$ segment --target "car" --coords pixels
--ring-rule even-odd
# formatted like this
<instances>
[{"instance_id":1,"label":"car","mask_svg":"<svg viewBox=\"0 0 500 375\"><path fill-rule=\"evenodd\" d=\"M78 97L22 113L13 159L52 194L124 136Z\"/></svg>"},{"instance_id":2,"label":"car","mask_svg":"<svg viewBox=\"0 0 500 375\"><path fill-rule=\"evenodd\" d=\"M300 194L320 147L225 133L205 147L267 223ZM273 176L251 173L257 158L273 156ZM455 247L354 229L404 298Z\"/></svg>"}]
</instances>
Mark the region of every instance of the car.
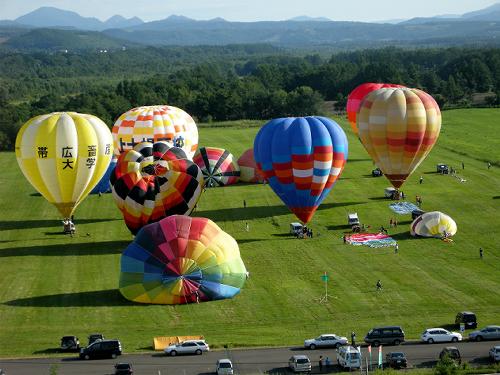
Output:
<instances>
[{"instance_id":1,"label":"car","mask_svg":"<svg viewBox=\"0 0 500 375\"><path fill-rule=\"evenodd\" d=\"M359 232L361 229L361 224L357 213L348 213L348 225L350 225L353 232Z\"/></svg>"},{"instance_id":2,"label":"car","mask_svg":"<svg viewBox=\"0 0 500 375\"><path fill-rule=\"evenodd\" d=\"M397 190L393 187L388 187L384 189L384 195L386 198L393 199L395 195Z\"/></svg>"},{"instance_id":3,"label":"car","mask_svg":"<svg viewBox=\"0 0 500 375\"><path fill-rule=\"evenodd\" d=\"M460 352L457 347L446 347L444 348L443 348L439 355L439 359L441 360L446 356L447 356L452 359L459 364L461 364L461 356Z\"/></svg>"},{"instance_id":4,"label":"car","mask_svg":"<svg viewBox=\"0 0 500 375\"><path fill-rule=\"evenodd\" d=\"M405 335L403 329L399 326L388 326L384 327L377 327L370 330L365 337L364 340L367 344L373 344L374 346L378 346L381 344L389 344L398 345L405 341Z\"/></svg>"},{"instance_id":5,"label":"car","mask_svg":"<svg viewBox=\"0 0 500 375\"><path fill-rule=\"evenodd\" d=\"M390 352L386 354L386 360L387 366L398 369L399 368L406 368L407 366L407 360L404 352Z\"/></svg>"},{"instance_id":6,"label":"car","mask_svg":"<svg viewBox=\"0 0 500 375\"><path fill-rule=\"evenodd\" d=\"M88 336L88 345L90 345L95 342L99 340L104 340L104 336L102 334L98 333L95 333Z\"/></svg>"},{"instance_id":7,"label":"car","mask_svg":"<svg viewBox=\"0 0 500 375\"><path fill-rule=\"evenodd\" d=\"M360 353L358 349L352 346L341 346L337 351L337 363L343 368L353 369L354 368L361 368L361 357Z\"/></svg>"},{"instance_id":8,"label":"car","mask_svg":"<svg viewBox=\"0 0 500 375\"><path fill-rule=\"evenodd\" d=\"M436 172L439 173L444 174L448 174L449 172L449 166L445 164L441 163L440 163L436 165Z\"/></svg>"},{"instance_id":9,"label":"car","mask_svg":"<svg viewBox=\"0 0 500 375\"><path fill-rule=\"evenodd\" d=\"M288 366L291 371L296 373L301 372L311 373L312 369L312 365L310 359L305 355L293 355L289 360L288 362Z\"/></svg>"},{"instance_id":10,"label":"car","mask_svg":"<svg viewBox=\"0 0 500 375\"><path fill-rule=\"evenodd\" d=\"M304 347L313 350L319 347L333 347L337 348L348 343L348 339L345 337L338 336L334 334L323 334L318 337L313 339L308 339L304 341Z\"/></svg>"},{"instance_id":11,"label":"car","mask_svg":"<svg viewBox=\"0 0 500 375\"><path fill-rule=\"evenodd\" d=\"M187 340L180 343L170 345L163 350L166 355L175 356L178 354L195 354L200 355L204 352L209 351L209 345L203 340Z\"/></svg>"},{"instance_id":12,"label":"car","mask_svg":"<svg viewBox=\"0 0 500 375\"><path fill-rule=\"evenodd\" d=\"M495 346L490 349L489 354L490 359L495 362L499 362L500 360L500 346Z\"/></svg>"},{"instance_id":13,"label":"car","mask_svg":"<svg viewBox=\"0 0 500 375\"><path fill-rule=\"evenodd\" d=\"M116 358L117 356L122 354L122 349L120 341L116 339L108 339L104 340L98 340L94 342L90 345L85 348L81 348L80 353L80 358L88 360L98 358Z\"/></svg>"},{"instance_id":14,"label":"car","mask_svg":"<svg viewBox=\"0 0 500 375\"><path fill-rule=\"evenodd\" d=\"M292 222L294 223L290 223L290 234L294 235L298 235L298 234L302 233L303 229L303 225L302 224L297 222Z\"/></svg>"},{"instance_id":15,"label":"car","mask_svg":"<svg viewBox=\"0 0 500 375\"><path fill-rule=\"evenodd\" d=\"M457 332L451 332L443 328L430 328L425 330L421 336L421 341L431 344L435 342L455 342L462 341L462 335Z\"/></svg>"},{"instance_id":16,"label":"car","mask_svg":"<svg viewBox=\"0 0 500 375\"><path fill-rule=\"evenodd\" d=\"M419 217L425 213L426 212L420 209L414 209L414 211L413 209L411 213L412 217L412 220L414 220Z\"/></svg>"},{"instance_id":17,"label":"car","mask_svg":"<svg viewBox=\"0 0 500 375\"><path fill-rule=\"evenodd\" d=\"M382 170L381 172L380 168L377 168L373 169L371 173L372 175L372 177L379 177L383 175Z\"/></svg>"},{"instance_id":18,"label":"car","mask_svg":"<svg viewBox=\"0 0 500 375\"><path fill-rule=\"evenodd\" d=\"M216 364L216 374L219 375L233 375L234 372L232 363L230 359L219 359Z\"/></svg>"},{"instance_id":19,"label":"car","mask_svg":"<svg viewBox=\"0 0 500 375\"><path fill-rule=\"evenodd\" d=\"M118 363L114 365L115 371L114 375L131 375L133 374L133 370L131 364L127 363Z\"/></svg>"},{"instance_id":20,"label":"car","mask_svg":"<svg viewBox=\"0 0 500 375\"><path fill-rule=\"evenodd\" d=\"M480 330L474 331L469 334L469 340L473 341L492 340L500 340L500 326L492 325L488 326L487 326Z\"/></svg>"},{"instance_id":21,"label":"car","mask_svg":"<svg viewBox=\"0 0 500 375\"><path fill-rule=\"evenodd\" d=\"M80 348L80 343L78 337L74 336L64 336L61 338L61 342L60 346L61 350L67 351L74 350L78 351Z\"/></svg>"},{"instance_id":22,"label":"car","mask_svg":"<svg viewBox=\"0 0 500 375\"><path fill-rule=\"evenodd\" d=\"M475 313L468 311L462 311L464 312L460 312L456 315L455 322L456 326L457 324L457 328L460 327L460 324L463 323L465 324L465 328L467 329L472 328L477 328L477 319Z\"/></svg>"}]
</instances>

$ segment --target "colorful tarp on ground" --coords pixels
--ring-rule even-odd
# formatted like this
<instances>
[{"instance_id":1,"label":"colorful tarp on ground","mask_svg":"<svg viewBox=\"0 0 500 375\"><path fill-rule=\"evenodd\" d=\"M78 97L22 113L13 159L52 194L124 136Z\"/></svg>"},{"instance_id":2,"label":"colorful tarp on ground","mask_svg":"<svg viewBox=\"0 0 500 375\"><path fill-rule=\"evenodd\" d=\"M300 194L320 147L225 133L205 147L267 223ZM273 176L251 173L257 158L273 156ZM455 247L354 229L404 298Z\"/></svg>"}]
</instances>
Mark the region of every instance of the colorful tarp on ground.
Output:
<instances>
[{"instance_id":1,"label":"colorful tarp on ground","mask_svg":"<svg viewBox=\"0 0 500 375\"><path fill-rule=\"evenodd\" d=\"M357 246L365 245L373 248L388 247L395 246L396 242L393 238L387 235L380 233L374 234L376 233L360 233L356 234L351 234L346 237L346 243Z\"/></svg>"},{"instance_id":2,"label":"colorful tarp on ground","mask_svg":"<svg viewBox=\"0 0 500 375\"><path fill-rule=\"evenodd\" d=\"M395 203L391 203L389 206L391 210L397 214L403 215L412 213L412 211L419 209L419 207L409 202L397 202Z\"/></svg>"}]
</instances>

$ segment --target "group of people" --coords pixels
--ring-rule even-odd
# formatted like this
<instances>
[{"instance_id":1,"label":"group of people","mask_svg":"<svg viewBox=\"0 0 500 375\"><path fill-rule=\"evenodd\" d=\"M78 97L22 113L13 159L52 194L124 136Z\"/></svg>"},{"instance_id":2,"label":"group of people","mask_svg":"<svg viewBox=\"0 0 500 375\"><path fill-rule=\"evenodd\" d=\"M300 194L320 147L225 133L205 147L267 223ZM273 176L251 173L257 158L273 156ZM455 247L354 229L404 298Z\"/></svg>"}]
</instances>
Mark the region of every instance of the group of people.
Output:
<instances>
[{"instance_id":1,"label":"group of people","mask_svg":"<svg viewBox=\"0 0 500 375\"><path fill-rule=\"evenodd\" d=\"M308 228L304 225L302 228L302 230L295 231L295 237L298 238L313 238L313 230Z\"/></svg>"},{"instance_id":2,"label":"group of people","mask_svg":"<svg viewBox=\"0 0 500 375\"><path fill-rule=\"evenodd\" d=\"M327 368L331 366L332 365L332 361L331 360L328 356L326 358L322 358L324 357L320 355L319 360L319 370L322 371L324 366Z\"/></svg>"},{"instance_id":3,"label":"group of people","mask_svg":"<svg viewBox=\"0 0 500 375\"><path fill-rule=\"evenodd\" d=\"M70 234L72 237L74 233L75 235L76 229L75 224L73 223L71 219L67 218L66 218L62 221L63 225L63 230L64 234Z\"/></svg>"},{"instance_id":4,"label":"group of people","mask_svg":"<svg viewBox=\"0 0 500 375\"><path fill-rule=\"evenodd\" d=\"M390 223L389 221L391 229L393 227L397 227L398 223L397 219L395 217L394 220L391 216Z\"/></svg>"},{"instance_id":5,"label":"group of people","mask_svg":"<svg viewBox=\"0 0 500 375\"><path fill-rule=\"evenodd\" d=\"M422 204L422 199L420 195L416 195L415 200L418 207L420 208Z\"/></svg>"}]
</instances>

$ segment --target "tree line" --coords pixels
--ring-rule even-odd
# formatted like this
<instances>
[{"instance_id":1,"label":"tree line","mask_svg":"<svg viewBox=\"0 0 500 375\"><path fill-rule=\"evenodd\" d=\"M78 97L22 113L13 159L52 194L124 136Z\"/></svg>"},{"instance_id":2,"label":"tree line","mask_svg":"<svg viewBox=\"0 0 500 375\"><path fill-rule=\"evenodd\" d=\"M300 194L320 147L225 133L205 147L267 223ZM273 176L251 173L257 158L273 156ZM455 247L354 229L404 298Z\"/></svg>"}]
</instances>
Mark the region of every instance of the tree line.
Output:
<instances>
[{"instance_id":1,"label":"tree line","mask_svg":"<svg viewBox=\"0 0 500 375\"><path fill-rule=\"evenodd\" d=\"M461 48L407 50L398 48L389 48L337 53L330 56L292 54L256 46L249 50L233 47L211 47L205 59L200 57L200 47L149 50L156 58L148 62L144 56L134 59L134 53L122 54L115 61L111 55L84 63L86 56L6 54L0 57L0 130L0 148L12 150L17 131L22 124L34 115L56 111L70 110L97 115L111 126L117 116L131 108L142 105L167 104L181 107L201 122L246 119L265 119L287 116L299 116L324 113L324 101L334 102L336 110L343 110L350 91L363 82L390 82L423 89L435 97L442 108L472 105L472 94L485 93L485 105L498 105L500 88L500 50L492 48L471 49ZM171 53L178 64L166 62Z\"/></svg>"}]
</instances>

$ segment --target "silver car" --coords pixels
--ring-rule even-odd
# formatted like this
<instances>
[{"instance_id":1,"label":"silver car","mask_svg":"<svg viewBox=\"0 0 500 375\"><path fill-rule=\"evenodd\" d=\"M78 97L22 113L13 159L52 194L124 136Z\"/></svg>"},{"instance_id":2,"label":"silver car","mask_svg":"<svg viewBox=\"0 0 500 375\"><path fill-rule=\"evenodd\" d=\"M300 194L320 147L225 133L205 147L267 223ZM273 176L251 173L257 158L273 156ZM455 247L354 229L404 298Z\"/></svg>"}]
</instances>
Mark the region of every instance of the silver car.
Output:
<instances>
[{"instance_id":1,"label":"silver car","mask_svg":"<svg viewBox=\"0 0 500 375\"><path fill-rule=\"evenodd\" d=\"M492 340L499 340L500 338L500 326L492 325L488 326L487 326L480 330L474 331L469 334L469 340L473 341Z\"/></svg>"},{"instance_id":2,"label":"silver car","mask_svg":"<svg viewBox=\"0 0 500 375\"><path fill-rule=\"evenodd\" d=\"M195 354L200 355L204 352L209 350L209 345L203 340L188 340L177 344L173 344L165 348L164 351L165 355L175 356L178 354Z\"/></svg>"},{"instance_id":3,"label":"silver car","mask_svg":"<svg viewBox=\"0 0 500 375\"><path fill-rule=\"evenodd\" d=\"M337 348L348 343L348 339L345 337L338 336L334 334L323 334L318 337L313 339L308 339L304 341L304 347L313 350L320 347L333 347Z\"/></svg>"},{"instance_id":4,"label":"silver car","mask_svg":"<svg viewBox=\"0 0 500 375\"><path fill-rule=\"evenodd\" d=\"M500 360L500 346L495 346L490 349L489 354L490 359L495 362L499 362Z\"/></svg>"}]
</instances>

